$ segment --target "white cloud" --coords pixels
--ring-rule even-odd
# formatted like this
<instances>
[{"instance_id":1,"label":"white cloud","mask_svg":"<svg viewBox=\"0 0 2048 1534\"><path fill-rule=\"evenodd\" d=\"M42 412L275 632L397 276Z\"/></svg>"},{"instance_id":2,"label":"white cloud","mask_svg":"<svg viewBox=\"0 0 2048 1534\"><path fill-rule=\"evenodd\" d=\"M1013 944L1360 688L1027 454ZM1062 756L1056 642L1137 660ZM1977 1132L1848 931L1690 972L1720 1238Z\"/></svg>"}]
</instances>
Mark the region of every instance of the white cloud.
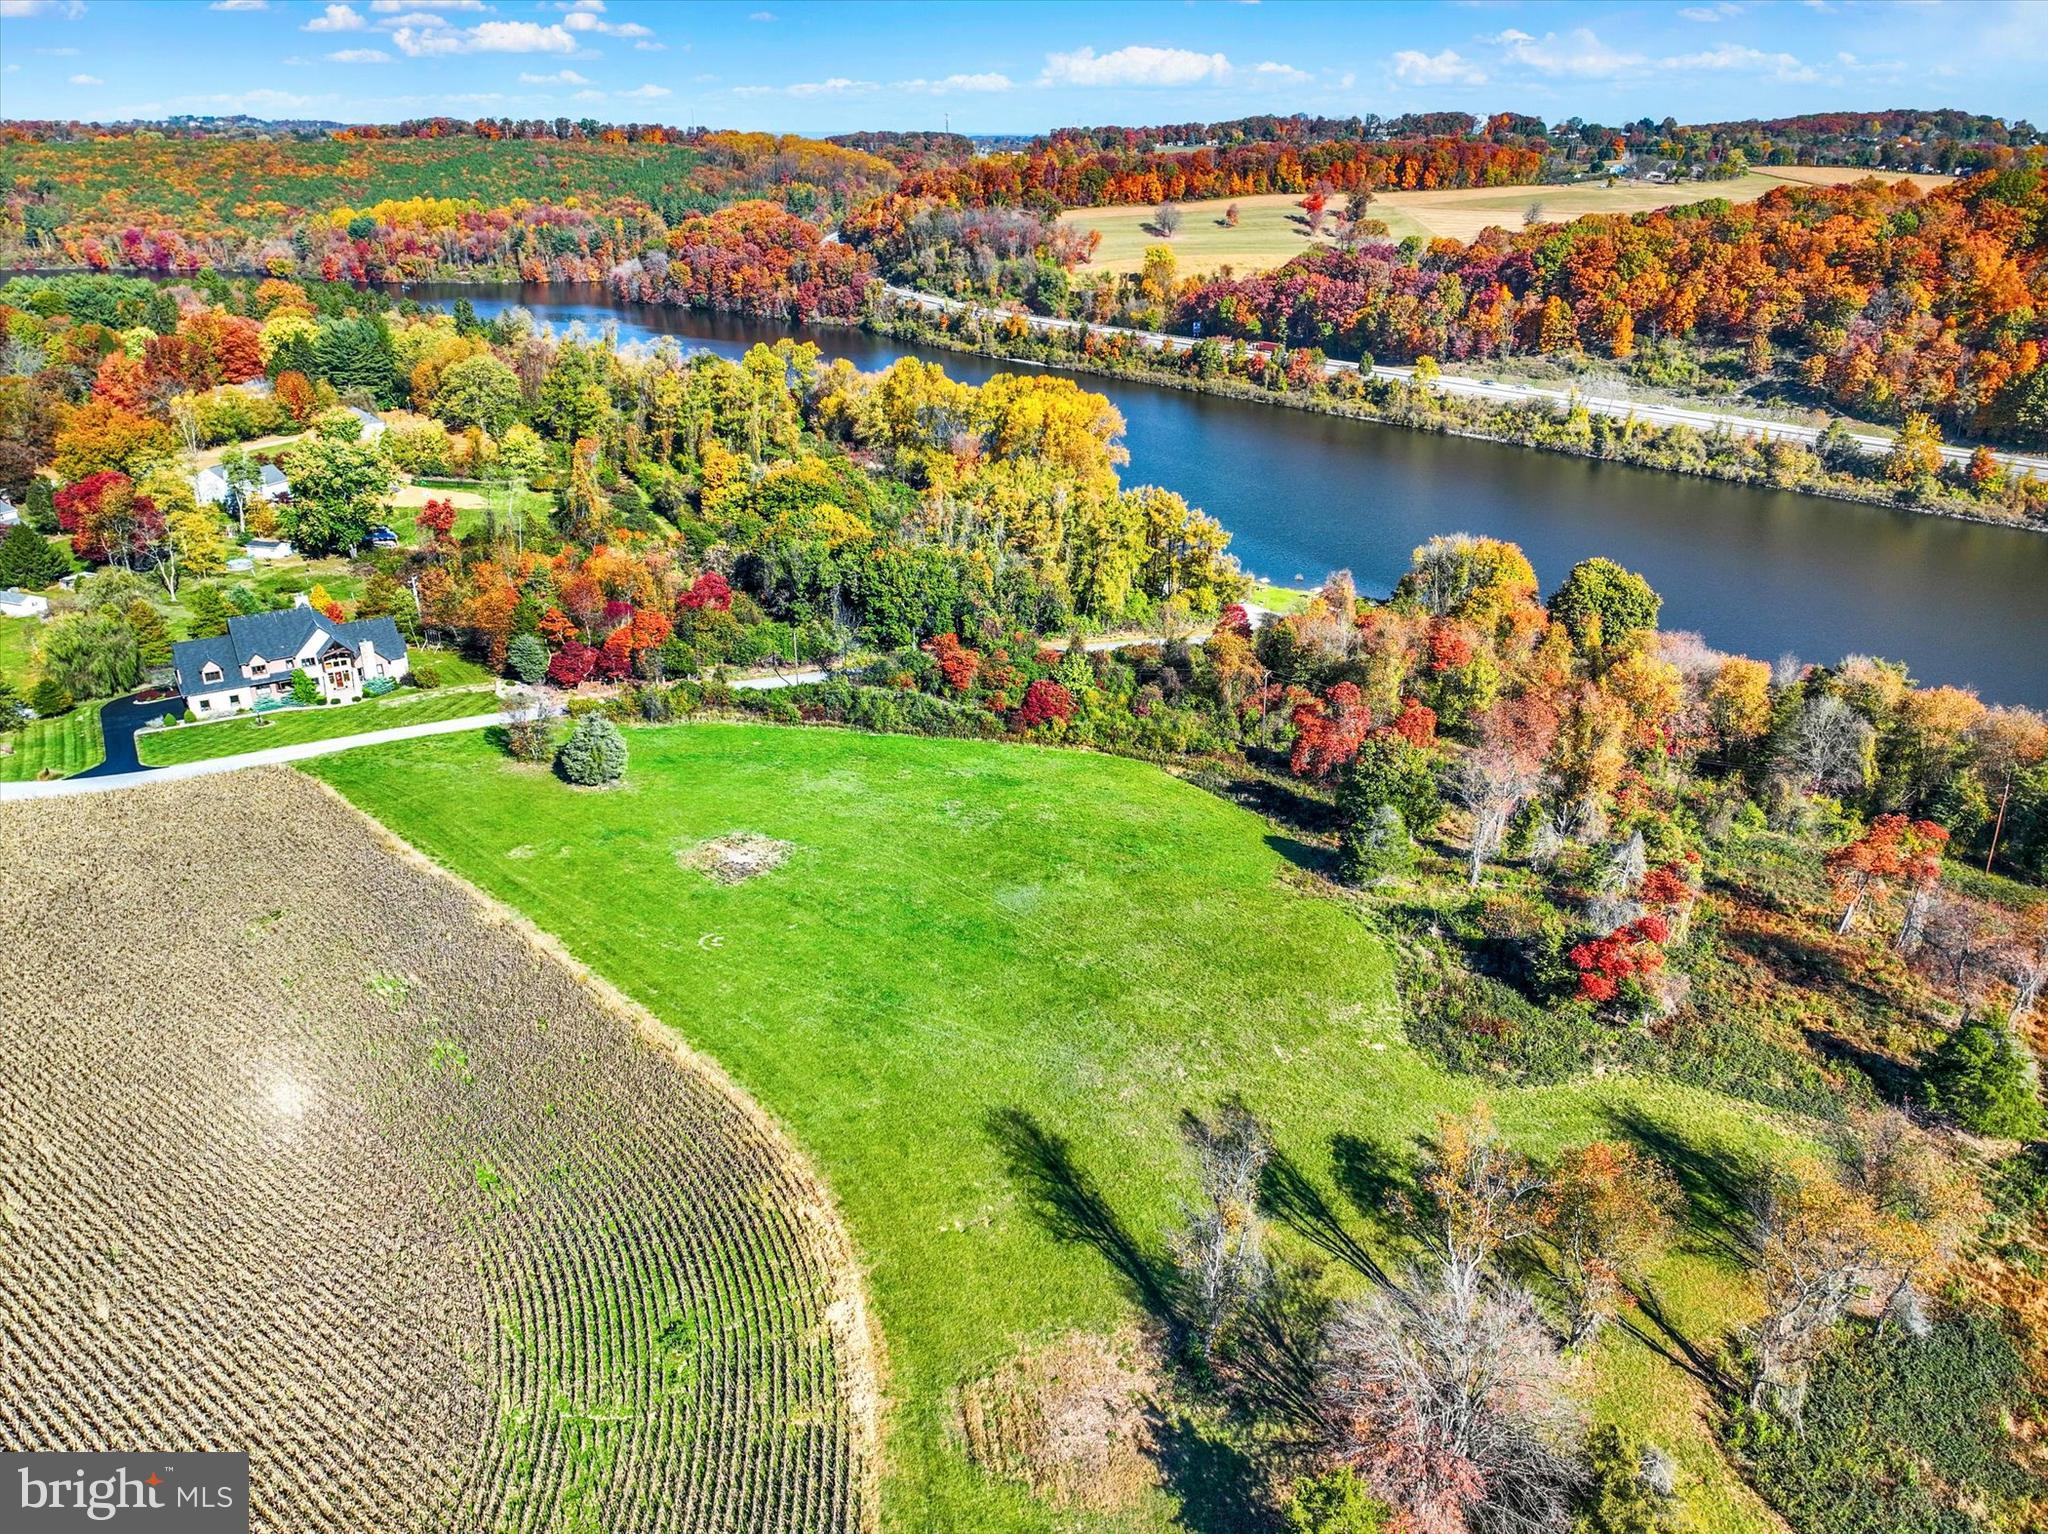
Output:
<instances>
[{"instance_id":1,"label":"white cloud","mask_svg":"<svg viewBox=\"0 0 2048 1534\"><path fill-rule=\"evenodd\" d=\"M1659 61L1660 68L1681 72L1711 71L1765 74L1778 81L1792 83L1812 83L1820 78L1818 71L1789 53L1766 53L1745 45L1727 44L1712 50L1665 58Z\"/></svg>"},{"instance_id":2,"label":"white cloud","mask_svg":"<svg viewBox=\"0 0 2048 1534\"><path fill-rule=\"evenodd\" d=\"M302 30L310 32L338 32L360 30L367 25L365 19L350 4L327 4L322 15L304 24Z\"/></svg>"},{"instance_id":3,"label":"white cloud","mask_svg":"<svg viewBox=\"0 0 2048 1534\"><path fill-rule=\"evenodd\" d=\"M534 53L573 54L579 46L574 38L559 25L522 21L489 21L465 28L425 28L401 27L392 33L392 42L410 57L429 57L474 53Z\"/></svg>"},{"instance_id":4,"label":"white cloud","mask_svg":"<svg viewBox=\"0 0 2048 1534\"><path fill-rule=\"evenodd\" d=\"M1682 19L1703 24L1712 24L1739 16L1743 7L1728 0L1720 0L1720 3L1706 6L1688 6L1680 9L1677 13Z\"/></svg>"},{"instance_id":5,"label":"white cloud","mask_svg":"<svg viewBox=\"0 0 2048 1534\"><path fill-rule=\"evenodd\" d=\"M1265 61L1256 65L1252 73L1256 79L1262 82L1274 82L1292 84L1308 83L1312 77L1309 73L1284 64L1271 61Z\"/></svg>"},{"instance_id":6,"label":"white cloud","mask_svg":"<svg viewBox=\"0 0 2048 1534\"><path fill-rule=\"evenodd\" d=\"M772 86L758 85L733 87L732 94L743 97L755 97L781 94L796 98L808 98L860 94L873 91L879 88L876 82L839 77L832 77L821 81L797 83L785 86Z\"/></svg>"},{"instance_id":7,"label":"white cloud","mask_svg":"<svg viewBox=\"0 0 2048 1534\"><path fill-rule=\"evenodd\" d=\"M934 81L921 78L898 82L893 88L923 94L945 94L958 92L987 93L1007 91L1013 88L1013 82L1006 75L996 72L955 74Z\"/></svg>"},{"instance_id":8,"label":"white cloud","mask_svg":"<svg viewBox=\"0 0 2048 1534\"><path fill-rule=\"evenodd\" d=\"M483 11L489 8L482 0L370 0L370 10L374 13L386 15L411 10L447 10L471 12Z\"/></svg>"},{"instance_id":9,"label":"white cloud","mask_svg":"<svg viewBox=\"0 0 2048 1534\"><path fill-rule=\"evenodd\" d=\"M226 12L253 12L268 10L268 0L213 0L208 9Z\"/></svg>"},{"instance_id":10,"label":"white cloud","mask_svg":"<svg viewBox=\"0 0 2048 1534\"><path fill-rule=\"evenodd\" d=\"M1450 49L1431 55L1415 50L1401 50L1393 55L1394 74L1398 80L1408 85L1431 86L1450 84L1477 85L1487 83L1488 76L1483 68Z\"/></svg>"},{"instance_id":11,"label":"white cloud","mask_svg":"<svg viewBox=\"0 0 2048 1534\"><path fill-rule=\"evenodd\" d=\"M0 19L22 19L45 15L57 15L69 20L77 20L85 14L86 7L82 0L0 0Z\"/></svg>"},{"instance_id":12,"label":"white cloud","mask_svg":"<svg viewBox=\"0 0 2048 1534\"><path fill-rule=\"evenodd\" d=\"M593 82L571 69L566 68L551 74L542 74L523 72L518 75L519 83L530 85L567 85L588 86Z\"/></svg>"},{"instance_id":13,"label":"white cloud","mask_svg":"<svg viewBox=\"0 0 2048 1534\"><path fill-rule=\"evenodd\" d=\"M104 79L88 74L81 73L69 76L69 83L73 85L90 87L104 85Z\"/></svg>"},{"instance_id":14,"label":"white cloud","mask_svg":"<svg viewBox=\"0 0 2048 1534\"><path fill-rule=\"evenodd\" d=\"M654 100L669 97L673 93L669 88L651 83L647 83L635 88L618 92L619 98L626 99Z\"/></svg>"},{"instance_id":15,"label":"white cloud","mask_svg":"<svg viewBox=\"0 0 2048 1534\"><path fill-rule=\"evenodd\" d=\"M666 51L666 45L657 41L641 40L634 44L636 51L653 52Z\"/></svg>"},{"instance_id":16,"label":"white cloud","mask_svg":"<svg viewBox=\"0 0 2048 1534\"><path fill-rule=\"evenodd\" d=\"M606 98L606 94L602 90L592 89L586 89L575 92L571 99L581 102L603 102Z\"/></svg>"},{"instance_id":17,"label":"white cloud","mask_svg":"<svg viewBox=\"0 0 2048 1534\"><path fill-rule=\"evenodd\" d=\"M638 23L613 23L602 20L596 13L588 10L573 10L563 16L561 26L574 33L591 33L622 38L645 38L653 35L650 29Z\"/></svg>"},{"instance_id":18,"label":"white cloud","mask_svg":"<svg viewBox=\"0 0 2048 1534\"><path fill-rule=\"evenodd\" d=\"M1510 59L1542 75L1579 79L1608 79L1638 71L1646 62L1642 55L1618 51L1601 42L1589 28L1577 28L1561 37L1549 32L1540 40L1516 29L1508 29L1487 40L1501 47Z\"/></svg>"},{"instance_id":19,"label":"white cloud","mask_svg":"<svg viewBox=\"0 0 2048 1534\"><path fill-rule=\"evenodd\" d=\"M756 23L773 23L779 19L775 13L763 10L750 13L747 18L748 21Z\"/></svg>"},{"instance_id":20,"label":"white cloud","mask_svg":"<svg viewBox=\"0 0 2048 1534\"><path fill-rule=\"evenodd\" d=\"M443 16L429 12L414 11L406 14L379 20L376 24L379 28L390 30L405 28L424 29L445 28L453 25Z\"/></svg>"},{"instance_id":21,"label":"white cloud","mask_svg":"<svg viewBox=\"0 0 2048 1534\"><path fill-rule=\"evenodd\" d=\"M391 62L391 56L381 50L372 48L360 48L341 50L328 53L325 57L332 62L344 64L378 64Z\"/></svg>"},{"instance_id":22,"label":"white cloud","mask_svg":"<svg viewBox=\"0 0 2048 1534\"><path fill-rule=\"evenodd\" d=\"M1206 54L1182 49L1133 45L1099 56L1088 45L1072 52L1048 54L1041 84L1092 87L1143 86L1186 86L1204 83L1219 83L1230 74L1230 63L1223 53Z\"/></svg>"}]
</instances>

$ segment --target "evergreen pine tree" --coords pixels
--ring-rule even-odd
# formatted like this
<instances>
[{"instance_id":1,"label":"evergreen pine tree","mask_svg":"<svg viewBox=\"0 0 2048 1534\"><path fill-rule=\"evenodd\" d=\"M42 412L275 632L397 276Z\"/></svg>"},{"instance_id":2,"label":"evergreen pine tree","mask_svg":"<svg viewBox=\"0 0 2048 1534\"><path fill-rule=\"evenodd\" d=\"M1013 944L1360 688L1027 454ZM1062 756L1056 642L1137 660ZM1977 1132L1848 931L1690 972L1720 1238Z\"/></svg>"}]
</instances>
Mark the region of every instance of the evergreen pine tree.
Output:
<instances>
[{"instance_id":1,"label":"evergreen pine tree","mask_svg":"<svg viewBox=\"0 0 2048 1534\"><path fill-rule=\"evenodd\" d=\"M1990 1137L2031 1139L2042 1135L2044 1122L2035 1065L2014 1033L2000 1021L1985 1016L1966 1019L1930 1056L1924 1070L1926 1100L1931 1108L1963 1127Z\"/></svg>"}]
</instances>

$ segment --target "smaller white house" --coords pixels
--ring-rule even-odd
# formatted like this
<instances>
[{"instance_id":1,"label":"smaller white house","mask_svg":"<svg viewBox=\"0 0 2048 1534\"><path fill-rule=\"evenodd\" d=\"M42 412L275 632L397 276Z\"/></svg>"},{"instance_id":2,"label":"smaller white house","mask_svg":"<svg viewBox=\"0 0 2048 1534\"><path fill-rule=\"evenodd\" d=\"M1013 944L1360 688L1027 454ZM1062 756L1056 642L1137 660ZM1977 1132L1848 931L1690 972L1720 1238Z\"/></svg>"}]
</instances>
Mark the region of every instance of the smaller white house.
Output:
<instances>
[{"instance_id":1,"label":"smaller white house","mask_svg":"<svg viewBox=\"0 0 2048 1534\"><path fill-rule=\"evenodd\" d=\"M50 609L49 601L41 595L25 592L17 588L0 589L0 616L46 618Z\"/></svg>"},{"instance_id":2,"label":"smaller white house","mask_svg":"<svg viewBox=\"0 0 2048 1534\"><path fill-rule=\"evenodd\" d=\"M375 441L383 435L387 428L386 423L375 413L357 407L349 407L348 412L360 422L362 428L359 440L367 444Z\"/></svg>"},{"instance_id":3,"label":"smaller white house","mask_svg":"<svg viewBox=\"0 0 2048 1534\"><path fill-rule=\"evenodd\" d=\"M288 540L280 538L251 538L245 546L248 557L257 561L280 561L295 557L296 551Z\"/></svg>"},{"instance_id":4,"label":"smaller white house","mask_svg":"<svg viewBox=\"0 0 2048 1534\"><path fill-rule=\"evenodd\" d=\"M10 529L22 521L21 515L9 496L0 492L0 529Z\"/></svg>"},{"instance_id":5,"label":"smaller white house","mask_svg":"<svg viewBox=\"0 0 2048 1534\"><path fill-rule=\"evenodd\" d=\"M196 499L201 505L226 505L230 499L230 488L226 474L219 465L199 469L192 474L190 482ZM252 501L275 501L289 494L289 486L286 476L273 465L261 465L260 482L253 492Z\"/></svg>"}]
</instances>

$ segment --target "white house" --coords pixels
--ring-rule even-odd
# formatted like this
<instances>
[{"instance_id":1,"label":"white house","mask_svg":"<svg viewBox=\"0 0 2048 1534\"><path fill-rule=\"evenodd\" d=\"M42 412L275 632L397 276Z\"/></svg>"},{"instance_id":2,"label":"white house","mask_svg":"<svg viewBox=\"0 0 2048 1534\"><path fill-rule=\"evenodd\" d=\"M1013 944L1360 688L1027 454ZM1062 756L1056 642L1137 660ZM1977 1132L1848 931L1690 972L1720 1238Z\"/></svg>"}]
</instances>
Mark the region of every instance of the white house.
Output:
<instances>
[{"instance_id":1,"label":"white house","mask_svg":"<svg viewBox=\"0 0 2048 1534\"><path fill-rule=\"evenodd\" d=\"M359 441L366 444L374 442L383 435L387 428L386 423L375 413L356 407L349 407L348 412L360 422L362 427Z\"/></svg>"},{"instance_id":2,"label":"white house","mask_svg":"<svg viewBox=\"0 0 2048 1534\"><path fill-rule=\"evenodd\" d=\"M296 551L288 540L280 538L250 538L245 546L248 557L258 561L278 561L294 558Z\"/></svg>"},{"instance_id":3,"label":"white house","mask_svg":"<svg viewBox=\"0 0 2048 1534\"><path fill-rule=\"evenodd\" d=\"M17 588L0 589L0 616L45 618L48 614L50 605L46 598L37 594L25 592Z\"/></svg>"},{"instance_id":4,"label":"white house","mask_svg":"<svg viewBox=\"0 0 2048 1534\"><path fill-rule=\"evenodd\" d=\"M224 470L216 464L193 472L190 482L196 499L201 505L226 505L230 497L230 487ZM287 495L290 488L285 475L273 465L261 465L260 482L253 492L252 501L275 501Z\"/></svg>"},{"instance_id":5,"label":"white house","mask_svg":"<svg viewBox=\"0 0 2048 1534\"><path fill-rule=\"evenodd\" d=\"M22 520L21 514L8 495L0 492L0 530L10 529Z\"/></svg>"},{"instance_id":6,"label":"white house","mask_svg":"<svg viewBox=\"0 0 2048 1534\"><path fill-rule=\"evenodd\" d=\"M230 617L226 635L178 642L173 648L173 665L188 708L202 718L222 717L290 698L293 672L303 670L313 677L324 700L351 703L363 696L366 685L381 679L400 680L408 670L406 645L390 618L377 618L339 624L307 604L285 610Z\"/></svg>"}]
</instances>

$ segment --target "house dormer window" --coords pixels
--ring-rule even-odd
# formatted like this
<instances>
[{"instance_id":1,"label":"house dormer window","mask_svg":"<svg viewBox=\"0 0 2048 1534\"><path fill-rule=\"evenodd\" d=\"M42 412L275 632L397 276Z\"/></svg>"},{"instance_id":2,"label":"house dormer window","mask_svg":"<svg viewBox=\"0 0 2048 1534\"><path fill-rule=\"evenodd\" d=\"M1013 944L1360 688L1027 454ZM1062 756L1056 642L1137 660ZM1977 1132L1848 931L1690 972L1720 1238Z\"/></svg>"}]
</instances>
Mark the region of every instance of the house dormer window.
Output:
<instances>
[{"instance_id":1,"label":"house dormer window","mask_svg":"<svg viewBox=\"0 0 2048 1534\"><path fill-rule=\"evenodd\" d=\"M201 673L202 681L208 683L219 683L223 678L223 673L218 664L209 661L203 665Z\"/></svg>"},{"instance_id":2,"label":"house dormer window","mask_svg":"<svg viewBox=\"0 0 2048 1534\"><path fill-rule=\"evenodd\" d=\"M267 673L268 662L260 658L253 658L248 665L248 674L253 677L262 677Z\"/></svg>"}]
</instances>

